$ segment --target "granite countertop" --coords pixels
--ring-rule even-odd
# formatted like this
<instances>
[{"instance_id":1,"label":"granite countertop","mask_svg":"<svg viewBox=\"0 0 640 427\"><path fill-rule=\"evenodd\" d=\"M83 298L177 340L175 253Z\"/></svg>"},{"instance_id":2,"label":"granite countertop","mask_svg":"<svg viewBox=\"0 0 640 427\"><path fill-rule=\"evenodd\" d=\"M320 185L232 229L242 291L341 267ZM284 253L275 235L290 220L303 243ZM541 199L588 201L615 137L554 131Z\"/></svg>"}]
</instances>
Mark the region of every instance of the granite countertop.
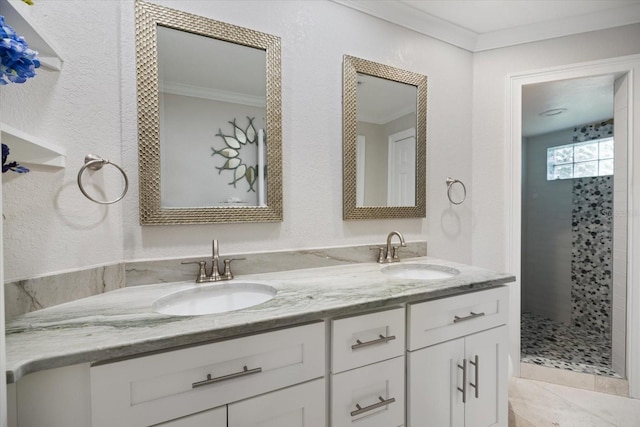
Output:
<instances>
[{"instance_id":1,"label":"granite countertop","mask_svg":"<svg viewBox=\"0 0 640 427\"><path fill-rule=\"evenodd\" d=\"M233 280L261 282L276 288L277 294L273 299L259 305L231 312L198 316L169 316L152 311L151 304L158 298L179 291L201 286L215 286L215 284L196 284L192 282L179 282L129 287L44 309L17 317L6 324L7 381L12 384L23 376L38 371L77 364L122 358L292 325L407 303L455 295L498 286L516 280L513 276L475 267L427 257L402 260L406 262L421 262L459 270L460 274L450 278L425 281L399 278L380 273L382 265L375 263L365 263L238 276Z\"/></svg>"}]
</instances>

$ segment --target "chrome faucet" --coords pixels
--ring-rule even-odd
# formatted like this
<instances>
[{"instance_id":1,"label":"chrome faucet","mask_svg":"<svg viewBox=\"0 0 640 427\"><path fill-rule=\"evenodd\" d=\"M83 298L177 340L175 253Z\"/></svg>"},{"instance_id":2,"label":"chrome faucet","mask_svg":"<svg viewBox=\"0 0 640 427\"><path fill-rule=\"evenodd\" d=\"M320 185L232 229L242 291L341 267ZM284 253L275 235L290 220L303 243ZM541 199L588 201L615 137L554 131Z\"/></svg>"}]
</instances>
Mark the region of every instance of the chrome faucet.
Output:
<instances>
[{"instance_id":1,"label":"chrome faucet","mask_svg":"<svg viewBox=\"0 0 640 427\"><path fill-rule=\"evenodd\" d=\"M212 240L212 265L211 274L209 275L210 281L219 281L221 276L219 270L219 244L217 239Z\"/></svg>"},{"instance_id":2,"label":"chrome faucet","mask_svg":"<svg viewBox=\"0 0 640 427\"><path fill-rule=\"evenodd\" d=\"M395 235L400 239L400 247L406 247L405 239L401 233L397 231L393 231L388 234L386 243L386 247L383 246L379 247L371 247L370 249L378 249L378 256L377 263L391 263L400 261L397 251L399 246L392 246L392 240Z\"/></svg>"},{"instance_id":3,"label":"chrome faucet","mask_svg":"<svg viewBox=\"0 0 640 427\"><path fill-rule=\"evenodd\" d=\"M230 280L234 277L231 271L230 265L233 260L243 260L247 258L232 258L223 260L224 265L224 269L222 273L220 272L219 263L219 244L217 239L212 240L212 262L211 273L207 275L206 268L206 261L188 262L183 262L182 264L199 264L199 271L196 279L196 283L215 282L219 281Z\"/></svg>"}]
</instances>

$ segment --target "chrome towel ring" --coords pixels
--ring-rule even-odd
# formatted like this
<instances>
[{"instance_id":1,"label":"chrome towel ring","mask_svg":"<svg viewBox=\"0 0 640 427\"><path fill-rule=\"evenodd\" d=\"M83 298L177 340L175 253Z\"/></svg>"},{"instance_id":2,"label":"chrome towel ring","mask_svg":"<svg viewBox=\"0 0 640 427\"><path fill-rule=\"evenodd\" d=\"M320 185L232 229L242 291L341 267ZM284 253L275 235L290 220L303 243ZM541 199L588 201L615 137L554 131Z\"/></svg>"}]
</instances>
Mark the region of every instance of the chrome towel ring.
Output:
<instances>
[{"instance_id":1,"label":"chrome towel ring","mask_svg":"<svg viewBox=\"0 0 640 427\"><path fill-rule=\"evenodd\" d=\"M106 205L115 203L121 200L127 194L129 183L128 178L124 170L119 166L105 159L93 154L87 154L84 160L85 164L80 169L77 176L77 181L79 188L83 195L93 202ZM124 178L125 185L122 193L116 199L109 201L105 201L97 200L90 196L85 190L82 183L81 178L86 169L90 169L96 171L101 169L105 164L110 164L120 171Z\"/></svg>"},{"instance_id":2,"label":"chrome towel ring","mask_svg":"<svg viewBox=\"0 0 640 427\"><path fill-rule=\"evenodd\" d=\"M446 181L447 187L447 196L449 200L452 204L458 205L462 204L465 200L467 195L466 187L463 182L457 179L454 179L449 177ZM463 194L462 199L458 201L454 201L452 197L451 192L453 185L457 183L461 185L463 190Z\"/></svg>"}]
</instances>

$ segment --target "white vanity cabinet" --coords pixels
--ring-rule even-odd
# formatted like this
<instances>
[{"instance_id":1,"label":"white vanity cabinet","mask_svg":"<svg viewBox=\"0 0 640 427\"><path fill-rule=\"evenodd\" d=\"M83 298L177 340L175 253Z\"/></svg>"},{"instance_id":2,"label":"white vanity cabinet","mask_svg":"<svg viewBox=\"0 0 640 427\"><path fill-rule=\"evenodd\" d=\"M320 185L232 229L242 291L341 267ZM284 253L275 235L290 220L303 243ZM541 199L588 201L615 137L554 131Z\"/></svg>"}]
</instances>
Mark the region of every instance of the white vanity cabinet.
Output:
<instances>
[{"instance_id":1,"label":"white vanity cabinet","mask_svg":"<svg viewBox=\"0 0 640 427\"><path fill-rule=\"evenodd\" d=\"M331 349L330 426L335 427L357 425L361 427L398 427L404 425L405 402L405 312L404 307L385 311L355 316L331 321Z\"/></svg>"},{"instance_id":2,"label":"white vanity cabinet","mask_svg":"<svg viewBox=\"0 0 640 427\"><path fill-rule=\"evenodd\" d=\"M408 380L407 425L411 427L472 427L507 426L508 409L507 380L508 360L508 331L506 326L508 313L508 288L499 288L466 294L458 297L430 301L408 305L408 338L407 375Z\"/></svg>"},{"instance_id":3,"label":"white vanity cabinet","mask_svg":"<svg viewBox=\"0 0 640 427\"><path fill-rule=\"evenodd\" d=\"M507 427L508 288L503 286L374 312L324 320L211 343L180 348L117 361L90 364L86 363L38 371L24 376L9 388L9 427L339 427L353 426L364 427Z\"/></svg>"},{"instance_id":4,"label":"white vanity cabinet","mask_svg":"<svg viewBox=\"0 0 640 427\"><path fill-rule=\"evenodd\" d=\"M195 420L221 417L222 410L199 414L210 409L227 405L228 426L255 426L260 419L248 420L243 414L243 407L264 406L269 412L251 414L269 419L297 411L303 413L313 404L321 409L322 417L314 417L314 422L293 425L324 425L325 392L324 382L325 362L324 322L285 329L204 345L151 355L92 367L90 371L92 427L133 427L163 425L190 426L189 415ZM294 395L300 400L293 403L288 399ZM227 427L226 417L224 423L210 425ZM320 378L320 382L302 384Z\"/></svg>"}]
</instances>

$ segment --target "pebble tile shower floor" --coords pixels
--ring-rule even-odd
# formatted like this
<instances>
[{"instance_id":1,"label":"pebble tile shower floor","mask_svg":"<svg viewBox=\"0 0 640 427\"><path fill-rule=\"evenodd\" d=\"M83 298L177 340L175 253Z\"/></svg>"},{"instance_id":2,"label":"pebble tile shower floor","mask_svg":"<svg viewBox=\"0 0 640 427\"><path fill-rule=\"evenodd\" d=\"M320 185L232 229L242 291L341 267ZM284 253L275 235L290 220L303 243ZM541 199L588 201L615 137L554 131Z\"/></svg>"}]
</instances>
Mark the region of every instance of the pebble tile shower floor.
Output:
<instances>
[{"instance_id":1,"label":"pebble tile shower floor","mask_svg":"<svg viewBox=\"0 0 640 427\"><path fill-rule=\"evenodd\" d=\"M611 339L594 334L590 331L556 321L547 319L530 313L523 313L521 317L521 361L547 367L563 369L577 372L600 375L615 378L622 377L611 369Z\"/></svg>"}]
</instances>

